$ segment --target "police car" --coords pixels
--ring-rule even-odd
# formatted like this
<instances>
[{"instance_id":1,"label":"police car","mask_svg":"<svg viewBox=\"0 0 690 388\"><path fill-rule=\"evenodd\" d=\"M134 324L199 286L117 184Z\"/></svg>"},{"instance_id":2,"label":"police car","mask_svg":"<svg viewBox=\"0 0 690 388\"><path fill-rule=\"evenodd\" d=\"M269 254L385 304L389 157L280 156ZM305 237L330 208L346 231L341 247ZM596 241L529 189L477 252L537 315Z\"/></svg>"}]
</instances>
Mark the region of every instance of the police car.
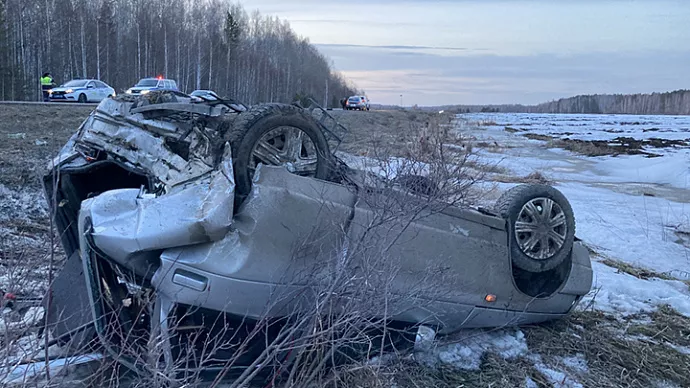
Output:
<instances>
[{"instance_id":1,"label":"police car","mask_svg":"<svg viewBox=\"0 0 690 388\"><path fill-rule=\"evenodd\" d=\"M160 76L155 78L146 78L142 79L134 86L126 90L126 94L138 95L141 94L146 94L154 90L164 90L179 91L176 81L169 79L165 79Z\"/></svg>"},{"instance_id":2,"label":"police car","mask_svg":"<svg viewBox=\"0 0 690 388\"><path fill-rule=\"evenodd\" d=\"M114 89L102 81L93 79L75 79L48 91L50 101L63 101L84 103L91 102L99 102L116 94Z\"/></svg>"}]
</instances>

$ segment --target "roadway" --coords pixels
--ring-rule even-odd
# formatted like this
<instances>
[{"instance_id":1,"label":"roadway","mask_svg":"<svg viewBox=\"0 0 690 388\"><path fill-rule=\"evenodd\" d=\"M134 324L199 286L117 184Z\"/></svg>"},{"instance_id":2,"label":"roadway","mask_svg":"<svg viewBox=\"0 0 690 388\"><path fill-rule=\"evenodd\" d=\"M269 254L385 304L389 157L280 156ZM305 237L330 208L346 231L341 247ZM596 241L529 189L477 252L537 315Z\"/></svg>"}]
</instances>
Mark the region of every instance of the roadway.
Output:
<instances>
[{"instance_id":1,"label":"roadway","mask_svg":"<svg viewBox=\"0 0 690 388\"><path fill-rule=\"evenodd\" d=\"M78 106L92 106L94 107L98 105L97 103L87 103L65 102L54 102L32 101L0 101L0 105L55 105Z\"/></svg>"}]
</instances>

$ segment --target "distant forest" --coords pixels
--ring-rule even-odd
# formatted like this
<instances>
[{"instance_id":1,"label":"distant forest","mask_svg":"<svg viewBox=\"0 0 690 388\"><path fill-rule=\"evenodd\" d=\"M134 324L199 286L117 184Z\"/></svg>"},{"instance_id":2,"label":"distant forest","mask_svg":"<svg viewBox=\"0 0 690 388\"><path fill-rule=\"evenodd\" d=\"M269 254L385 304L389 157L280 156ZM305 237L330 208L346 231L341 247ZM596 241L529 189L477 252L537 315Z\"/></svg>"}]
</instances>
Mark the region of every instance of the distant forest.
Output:
<instances>
[{"instance_id":1,"label":"distant forest","mask_svg":"<svg viewBox=\"0 0 690 388\"><path fill-rule=\"evenodd\" d=\"M505 112L528 113L569 113L576 114L580 113L603 114L642 114L657 115L661 114L674 115L690 115L690 90L677 90L671 92L647 94L583 95L561 99L532 106L524 105L461 105L441 107L456 112Z\"/></svg>"},{"instance_id":2,"label":"distant forest","mask_svg":"<svg viewBox=\"0 0 690 388\"><path fill-rule=\"evenodd\" d=\"M38 100L40 95L39 77L45 72L51 72L59 84L74 78L99 78L112 86L119 92L131 86L141 78L160 75L177 80L181 90L189 92L195 89L212 89L220 94L251 104L259 102L290 102L298 98L313 97L319 102L337 105L339 98L358 93L339 73L333 71L329 60L305 39L296 35L287 22L255 12L249 14L239 5L227 0L0 0L0 100Z\"/></svg>"}]
</instances>

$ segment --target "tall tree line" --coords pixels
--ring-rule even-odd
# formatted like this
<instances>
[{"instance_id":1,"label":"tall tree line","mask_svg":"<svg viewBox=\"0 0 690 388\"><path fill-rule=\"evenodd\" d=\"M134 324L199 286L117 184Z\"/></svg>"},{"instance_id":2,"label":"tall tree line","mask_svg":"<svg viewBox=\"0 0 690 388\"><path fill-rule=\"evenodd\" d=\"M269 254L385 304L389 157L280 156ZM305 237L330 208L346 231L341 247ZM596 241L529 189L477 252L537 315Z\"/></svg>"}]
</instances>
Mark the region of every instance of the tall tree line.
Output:
<instances>
[{"instance_id":1,"label":"tall tree line","mask_svg":"<svg viewBox=\"0 0 690 388\"><path fill-rule=\"evenodd\" d=\"M440 107L458 113L481 112L539 113L590 114L637 114L660 115L690 115L690 90L677 90L669 92L645 94L609 94L581 95L552 101L535 105L521 105L517 104L509 105L452 105Z\"/></svg>"},{"instance_id":2,"label":"tall tree line","mask_svg":"<svg viewBox=\"0 0 690 388\"><path fill-rule=\"evenodd\" d=\"M561 99L530 107L529 111L539 113L591 113L614 114L665 114L690 115L690 90L677 90L671 92L646 94L584 95Z\"/></svg>"},{"instance_id":3,"label":"tall tree line","mask_svg":"<svg viewBox=\"0 0 690 388\"><path fill-rule=\"evenodd\" d=\"M337 104L339 98L355 94L355 89L338 73L332 70L331 64L307 39L297 36L286 21L254 12L249 14L239 5L226 0L0 0L0 99L35 100L40 98L39 77L45 72L51 72L58 82L79 78L99 78L120 92L133 85L138 79L160 75L176 80L181 90L189 92L195 89L212 89L223 95L251 104L262 102L290 102L297 98L312 97L320 103Z\"/></svg>"}]
</instances>

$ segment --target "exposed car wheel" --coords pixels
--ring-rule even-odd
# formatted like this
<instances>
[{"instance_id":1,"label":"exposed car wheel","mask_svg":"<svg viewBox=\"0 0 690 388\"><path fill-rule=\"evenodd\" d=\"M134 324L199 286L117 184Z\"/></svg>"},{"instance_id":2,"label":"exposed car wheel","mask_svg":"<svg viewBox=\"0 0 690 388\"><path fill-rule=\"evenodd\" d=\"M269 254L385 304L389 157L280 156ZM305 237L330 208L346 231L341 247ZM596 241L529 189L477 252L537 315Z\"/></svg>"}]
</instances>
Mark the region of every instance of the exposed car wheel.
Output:
<instances>
[{"instance_id":1,"label":"exposed car wheel","mask_svg":"<svg viewBox=\"0 0 690 388\"><path fill-rule=\"evenodd\" d=\"M85 94L83 94L83 93L79 95L78 100L79 103L85 103L87 102L87 98Z\"/></svg>"},{"instance_id":2,"label":"exposed car wheel","mask_svg":"<svg viewBox=\"0 0 690 388\"><path fill-rule=\"evenodd\" d=\"M283 104L268 104L258 106L240 114L233 124L232 128L226 135L226 140L232 144L233 164L236 181L236 192L240 201L249 193L254 172L260 163L268 165L284 166L291 172L298 175L326 179L328 175L330 164L330 152L327 140L316 122L299 107Z\"/></svg>"},{"instance_id":3,"label":"exposed car wheel","mask_svg":"<svg viewBox=\"0 0 690 388\"><path fill-rule=\"evenodd\" d=\"M564 261L570 253L573 245L575 232L575 222L572 208L563 194L553 187L546 185L519 185L505 192L497 201L495 207L496 212L508 221L508 233L510 241L511 258L514 265L523 270L536 273L548 271L556 267Z\"/></svg>"}]
</instances>

